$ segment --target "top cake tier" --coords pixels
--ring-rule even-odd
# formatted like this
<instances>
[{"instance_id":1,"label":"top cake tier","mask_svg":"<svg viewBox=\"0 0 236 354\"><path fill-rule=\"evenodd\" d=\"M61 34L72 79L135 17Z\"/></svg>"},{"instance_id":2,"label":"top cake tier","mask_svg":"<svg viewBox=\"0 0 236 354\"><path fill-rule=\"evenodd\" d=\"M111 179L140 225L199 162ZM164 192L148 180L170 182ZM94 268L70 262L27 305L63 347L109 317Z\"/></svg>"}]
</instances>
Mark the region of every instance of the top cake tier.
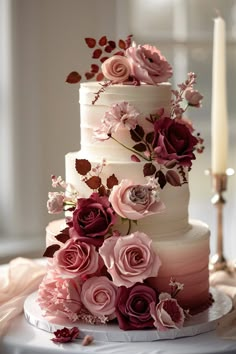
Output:
<instances>
[{"instance_id":1,"label":"top cake tier","mask_svg":"<svg viewBox=\"0 0 236 354\"><path fill-rule=\"evenodd\" d=\"M164 109L167 114L170 112L171 92L171 83L163 83L156 86L142 84L138 86L130 85L113 85L106 87L104 92L101 92L97 101L93 105L95 94L101 89L101 85L96 82L90 82L88 83L82 83L80 89L80 107L81 141L81 152L86 154L87 158L98 159L106 158L107 160L118 161L130 161L130 152L112 139L101 142L95 140L93 132L95 128L100 126L102 118L106 112L110 110L112 105L123 102L127 102L138 110L142 117L138 122L147 132L153 127L143 118L157 112L160 108ZM125 127L119 127L119 130L112 136L127 146L131 146L135 143L130 138L129 130Z\"/></svg>"}]
</instances>

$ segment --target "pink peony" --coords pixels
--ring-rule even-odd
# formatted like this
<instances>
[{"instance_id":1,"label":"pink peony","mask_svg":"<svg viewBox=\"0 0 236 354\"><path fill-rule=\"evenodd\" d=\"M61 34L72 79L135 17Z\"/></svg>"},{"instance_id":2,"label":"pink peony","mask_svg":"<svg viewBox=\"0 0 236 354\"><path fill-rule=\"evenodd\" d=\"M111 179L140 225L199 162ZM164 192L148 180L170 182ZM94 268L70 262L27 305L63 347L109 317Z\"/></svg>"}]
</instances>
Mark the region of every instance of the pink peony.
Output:
<instances>
[{"instance_id":1,"label":"pink peony","mask_svg":"<svg viewBox=\"0 0 236 354\"><path fill-rule=\"evenodd\" d=\"M132 288L127 288L123 286L119 287L117 295L116 311L119 327L124 330L130 330L137 329L150 328L154 327L154 321L150 313L150 303L156 303L157 299L157 295L154 289L146 285L142 284L135 284Z\"/></svg>"},{"instance_id":2,"label":"pink peony","mask_svg":"<svg viewBox=\"0 0 236 354\"><path fill-rule=\"evenodd\" d=\"M160 331L164 331L171 328L180 328L183 326L184 320L185 318L183 309L180 307L176 299L172 298L170 294L166 293L161 293L159 297L159 303L156 305L154 302L150 304L150 308L151 314L154 320L154 326Z\"/></svg>"},{"instance_id":3,"label":"pink peony","mask_svg":"<svg viewBox=\"0 0 236 354\"><path fill-rule=\"evenodd\" d=\"M73 213L73 226L77 233L81 241L93 244L99 247L103 242L104 237L108 232L111 227L116 221L116 215L109 201L107 196L101 196L97 193L93 193L89 198L78 198L76 209Z\"/></svg>"},{"instance_id":4,"label":"pink peony","mask_svg":"<svg viewBox=\"0 0 236 354\"><path fill-rule=\"evenodd\" d=\"M131 70L129 61L126 57L119 55L115 55L111 57L104 61L101 67L103 73L106 78L114 83L121 83L127 81L130 75Z\"/></svg>"},{"instance_id":5,"label":"pink peony","mask_svg":"<svg viewBox=\"0 0 236 354\"><path fill-rule=\"evenodd\" d=\"M116 131L121 128L126 128L129 130L134 129L138 123L137 119L140 117L140 113L136 109L135 107L131 105L127 102L123 102L112 105L110 110L106 112L103 118L101 127L94 129L94 135L95 139L102 141L108 139L110 135Z\"/></svg>"},{"instance_id":6,"label":"pink peony","mask_svg":"<svg viewBox=\"0 0 236 354\"><path fill-rule=\"evenodd\" d=\"M153 46L147 45L143 46L139 45L137 46L129 47L126 51L126 55L131 65L131 73L135 78L136 80L152 85L158 84L167 81L172 75L172 69L170 65L167 61L165 57L161 54L159 50Z\"/></svg>"},{"instance_id":7,"label":"pink peony","mask_svg":"<svg viewBox=\"0 0 236 354\"><path fill-rule=\"evenodd\" d=\"M185 99L187 100L189 105L197 107L200 107L201 99L202 101L203 97L198 91L191 88L188 88L185 92Z\"/></svg>"},{"instance_id":8,"label":"pink peony","mask_svg":"<svg viewBox=\"0 0 236 354\"><path fill-rule=\"evenodd\" d=\"M58 330L54 332L55 337L51 339L54 343L64 343L71 342L79 337L79 332L80 332L78 328L77 327L69 328L64 327L64 328Z\"/></svg>"},{"instance_id":9,"label":"pink peony","mask_svg":"<svg viewBox=\"0 0 236 354\"><path fill-rule=\"evenodd\" d=\"M72 322L76 321L80 312L82 307L81 296L81 289L78 277L72 278L62 278L61 275L56 274L55 272L49 271L43 280L39 287L38 293L38 297L37 301L44 314L49 320L63 323L67 320Z\"/></svg>"},{"instance_id":10,"label":"pink peony","mask_svg":"<svg viewBox=\"0 0 236 354\"><path fill-rule=\"evenodd\" d=\"M89 244L81 241L77 239L72 238L67 241L59 250L54 253L53 261L53 265L56 271L60 273L65 274L72 276L78 276L82 279L90 275L94 274L100 269L101 263L100 257L96 250L95 246Z\"/></svg>"},{"instance_id":11,"label":"pink peony","mask_svg":"<svg viewBox=\"0 0 236 354\"><path fill-rule=\"evenodd\" d=\"M131 287L134 283L141 282L149 277L156 277L161 264L160 258L151 247L152 240L145 234L138 231L130 235L117 237L113 236L105 240L99 251L110 274L116 286L122 286Z\"/></svg>"},{"instance_id":12,"label":"pink peony","mask_svg":"<svg viewBox=\"0 0 236 354\"><path fill-rule=\"evenodd\" d=\"M64 193L53 192L49 192L48 195L49 198L47 202L47 208L49 213L52 214L57 214L62 212L63 211L64 201L64 197L65 199Z\"/></svg>"},{"instance_id":13,"label":"pink peony","mask_svg":"<svg viewBox=\"0 0 236 354\"><path fill-rule=\"evenodd\" d=\"M82 287L81 298L84 305L93 315L98 316L108 316L110 320L115 318L115 306L117 290L116 286L105 276L98 277L94 277L90 278L83 283Z\"/></svg>"},{"instance_id":14,"label":"pink peony","mask_svg":"<svg viewBox=\"0 0 236 354\"><path fill-rule=\"evenodd\" d=\"M184 124L178 122L171 118L165 117L166 118L161 118L154 123L154 134L155 132L153 147L156 155L155 157L158 163L162 164L169 161L175 161L181 165L190 167L192 164L191 160L195 159L195 156L193 152L198 142L198 139L192 135L188 127Z\"/></svg>"},{"instance_id":15,"label":"pink peony","mask_svg":"<svg viewBox=\"0 0 236 354\"><path fill-rule=\"evenodd\" d=\"M165 208L164 204L160 200L159 195L156 189L155 190L150 186L146 184L144 185L135 185L131 180L123 179L119 185L114 186L111 193L109 197L109 201L111 202L113 208L117 214L124 218L127 218L133 220L138 220L146 216L162 212Z\"/></svg>"}]
</instances>

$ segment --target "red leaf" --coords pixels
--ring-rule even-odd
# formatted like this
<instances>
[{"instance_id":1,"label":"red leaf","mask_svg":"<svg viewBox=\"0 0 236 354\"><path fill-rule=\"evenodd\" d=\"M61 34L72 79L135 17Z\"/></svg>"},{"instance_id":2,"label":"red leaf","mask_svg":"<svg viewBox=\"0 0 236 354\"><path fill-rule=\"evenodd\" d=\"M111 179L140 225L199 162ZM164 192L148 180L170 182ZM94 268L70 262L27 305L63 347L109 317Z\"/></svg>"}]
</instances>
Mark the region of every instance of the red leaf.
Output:
<instances>
[{"instance_id":1,"label":"red leaf","mask_svg":"<svg viewBox=\"0 0 236 354\"><path fill-rule=\"evenodd\" d=\"M74 71L72 72L67 76L66 81L66 82L71 84L75 84L79 82L80 82L81 78L81 76L78 72Z\"/></svg>"},{"instance_id":2,"label":"red leaf","mask_svg":"<svg viewBox=\"0 0 236 354\"><path fill-rule=\"evenodd\" d=\"M144 130L140 125L136 125L135 129L131 129L130 132L131 137L135 142L139 142L143 139L145 134Z\"/></svg>"},{"instance_id":3,"label":"red leaf","mask_svg":"<svg viewBox=\"0 0 236 354\"><path fill-rule=\"evenodd\" d=\"M99 73L96 77L97 82L98 81L102 81L104 78L104 77L103 73Z\"/></svg>"},{"instance_id":4,"label":"red leaf","mask_svg":"<svg viewBox=\"0 0 236 354\"><path fill-rule=\"evenodd\" d=\"M108 37L104 36L100 38L99 42L98 42L100 46L105 46L107 43L107 38Z\"/></svg>"},{"instance_id":5,"label":"red leaf","mask_svg":"<svg viewBox=\"0 0 236 354\"><path fill-rule=\"evenodd\" d=\"M124 52L123 51L119 51L113 54L116 55L124 56Z\"/></svg>"},{"instance_id":6,"label":"red leaf","mask_svg":"<svg viewBox=\"0 0 236 354\"><path fill-rule=\"evenodd\" d=\"M131 161L137 162L141 162L141 160L135 155L131 155Z\"/></svg>"},{"instance_id":7,"label":"red leaf","mask_svg":"<svg viewBox=\"0 0 236 354\"><path fill-rule=\"evenodd\" d=\"M104 50L106 51L104 52L111 53L113 49L110 45L107 45Z\"/></svg>"},{"instance_id":8,"label":"red leaf","mask_svg":"<svg viewBox=\"0 0 236 354\"><path fill-rule=\"evenodd\" d=\"M159 172L158 170L155 176L158 180L158 182L160 186L161 189L163 189L166 184L166 178L164 174L160 169Z\"/></svg>"},{"instance_id":9,"label":"red leaf","mask_svg":"<svg viewBox=\"0 0 236 354\"><path fill-rule=\"evenodd\" d=\"M167 182L173 186L181 186L181 183L180 178L177 172L172 170L168 170L166 174L166 178Z\"/></svg>"},{"instance_id":10,"label":"red leaf","mask_svg":"<svg viewBox=\"0 0 236 354\"><path fill-rule=\"evenodd\" d=\"M120 39L118 43L119 47L120 48L124 50L126 49L126 44L124 40Z\"/></svg>"},{"instance_id":11,"label":"red leaf","mask_svg":"<svg viewBox=\"0 0 236 354\"><path fill-rule=\"evenodd\" d=\"M107 186L110 190L111 189L116 185L118 184L118 180L116 176L113 174L111 176L107 178Z\"/></svg>"},{"instance_id":12,"label":"red leaf","mask_svg":"<svg viewBox=\"0 0 236 354\"><path fill-rule=\"evenodd\" d=\"M65 243L69 238L70 240L69 232L69 228L66 228L66 229L61 232L61 233L54 237L57 239L57 240L63 243Z\"/></svg>"},{"instance_id":13,"label":"red leaf","mask_svg":"<svg viewBox=\"0 0 236 354\"><path fill-rule=\"evenodd\" d=\"M94 51L92 57L92 58L97 59L101 56L102 52L102 50L101 49L97 49L95 50Z\"/></svg>"},{"instance_id":14,"label":"red leaf","mask_svg":"<svg viewBox=\"0 0 236 354\"><path fill-rule=\"evenodd\" d=\"M116 47L116 43L115 42L110 40L111 41L108 41L109 46L113 49L117 48Z\"/></svg>"},{"instance_id":15,"label":"red leaf","mask_svg":"<svg viewBox=\"0 0 236 354\"><path fill-rule=\"evenodd\" d=\"M154 132L149 132L148 134L147 132L146 138L146 142L150 144L152 144L152 143L154 139Z\"/></svg>"},{"instance_id":16,"label":"red leaf","mask_svg":"<svg viewBox=\"0 0 236 354\"><path fill-rule=\"evenodd\" d=\"M85 75L86 79L88 80L94 77L95 74L91 72L86 72Z\"/></svg>"},{"instance_id":17,"label":"red leaf","mask_svg":"<svg viewBox=\"0 0 236 354\"><path fill-rule=\"evenodd\" d=\"M57 244L53 244L46 248L45 252L44 252L43 256L46 257L52 258L55 252L60 249L60 245Z\"/></svg>"},{"instance_id":18,"label":"red leaf","mask_svg":"<svg viewBox=\"0 0 236 354\"><path fill-rule=\"evenodd\" d=\"M99 69L99 66L96 64L92 64L91 67L91 72L94 73L98 73Z\"/></svg>"},{"instance_id":19,"label":"red leaf","mask_svg":"<svg viewBox=\"0 0 236 354\"><path fill-rule=\"evenodd\" d=\"M85 41L89 48L94 48L96 44L96 40L93 38L85 38Z\"/></svg>"},{"instance_id":20,"label":"red leaf","mask_svg":"<svg viewBox=\"0 0 236 354\"><path fill-rule=\"evenodd\" d=\"M101 178L97 176L92 176L92 177L87 180L86 179L86 184L87 184L89 188L93 189L97 189L101 186L102 182L101 183Z\"/></svg>"},{"instance_id":21,"label":"red leaf","mask_svg":"<svg viewBox=\"0 0 236 354\"><path fill-rule=\"evenodd\" d=\"M103 57L100 59L100 63L101 61L102 63L108 59L110 57Z\"/></svg>"},{"instance_id":22,"label":"red leaf","mask_svg":"<svg viewBox=\"0 0 236 354\"><path fill-rule=\"evenodd\" d=\"M90 162L88 160L84 159L76 159L75 166L77 172L81 175L86 175L89 171L90 173L91 167L92 167Z\"/></svg>"},{"instance_id":23,"label":"red leaf","mask_svg":"<svg viewBox=\"0 0 236 354\"><path fill-rule=\"evenodd\" d=\"M156 170L156 167L151 163L147 163L144 165L143 172L145 177L148 176L153 176L151 175L155 174Z\"/></svg>"},{"instance_id":24,"label":"red leaf","mask_svg":"<svg viewBox=\"0 0 236 354\"><path fill-rule=\"evenodd\" d=\"M133 149L139 152L143 152L147 150L146 147L147 146L143 143L137 143L139 144L135 144L133 147Z\"/></svg>"},{"instance_id":25,"label":"red leaf","mask_svg":"<svg viewBox=\"0 0 236 354\"><path fill-rule=\"evenodd\" d=\"M99 194L100 196L104 196L107 195L107 191L104 185L101 185L98 189Z\"/></svg>"}]
</instances>

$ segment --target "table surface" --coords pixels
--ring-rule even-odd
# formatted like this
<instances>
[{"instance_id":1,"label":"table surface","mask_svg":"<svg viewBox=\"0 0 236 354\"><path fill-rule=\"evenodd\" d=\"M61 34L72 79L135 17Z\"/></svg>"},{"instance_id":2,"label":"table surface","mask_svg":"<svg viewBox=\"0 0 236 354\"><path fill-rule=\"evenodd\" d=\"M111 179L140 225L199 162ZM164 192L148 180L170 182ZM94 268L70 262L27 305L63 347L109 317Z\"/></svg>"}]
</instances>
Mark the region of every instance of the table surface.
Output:
<instances>
[{"instance_id":1,"label":"table surface","mask_svg":"<svg viewBox=\"0 0 236 354\"><path fill-rule=\"evenodd\" d=\"M81 339L72 343L62 344L56 344L51 341L52 334L38 329L32 326L25 320L24 315L20 315L11 324L6 335L0 341L0 354L56 354L60 353L69 354L77 353L78 354L83 353L120 354L124 353L135 354L201 354L217 354L221 353L236 354L236 341L226 340L221 339L217 336L215 331L213 331L192 337L181 338L173 340L164 340L152 342L125 343L113 342L108 343L104 342L94 341L90 346L81 346Z\"/></svg>"}]
</instances>

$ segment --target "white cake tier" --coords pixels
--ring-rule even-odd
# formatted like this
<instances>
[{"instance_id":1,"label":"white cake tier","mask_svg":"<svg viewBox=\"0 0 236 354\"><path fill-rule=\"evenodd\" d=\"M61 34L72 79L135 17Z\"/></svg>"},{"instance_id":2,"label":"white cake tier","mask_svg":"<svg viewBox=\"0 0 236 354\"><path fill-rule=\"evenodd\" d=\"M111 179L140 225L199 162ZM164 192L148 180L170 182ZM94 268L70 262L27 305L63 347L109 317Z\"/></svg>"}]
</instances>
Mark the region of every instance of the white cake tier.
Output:
<instances>
[{"instance_id":1,"label":"white cake tier","mask_svg":"<svg viewBox=\"0 0 236 354\"><path fill-rule=\"evenodd\" d=\"M139 230L159 237L165 234L172 234L178 236L180 232L186 232L190 227L188 220L189 188L188 182L179 187L174 187L169 184L165 185L164 189L160 191L160 197L166 208L162 213L146 217L139 221L138 226ZM107 178L114 173L118 179L119 183L124 178L132 180L137 184L142 184L147 182L143 175L143 163L131 162L115 162L107 161L107 164L104 168L100 176L105 183ZM86 156L81 152L76 152L66 154L66 181L74 186L78 190L81 197L87 197L93 192L81 179L75 168L75 160L86 158ZM97 165L98 161L90 160L91 163L95 166Z\"/></svg>"},{"instance_id":2,"label":"white cake tier","mask_svg":"<svg viewBox=\"0 0 236 354\"><path fill-rule=\"evenodd\" d=\"M193 309L202 309L208 303L209 293L209 274L208 269L209 251L209 230L207 225L197 220L191 220L189 224L189 230L178 234L178 238L171 235L163 237L157 237L156 232L156 225L153 223L153 232L148 234L153 240L153 245L162 262L157 278L149 278L149 283L159 291L170 292L169 282L172 277L177 281L184 284L184 289L178 294L178 300L183 307ZM47 246L58 242L55 237L65 226L64 220L50 222L46 230L46 240Z\"/></svg>"},{"instance_id":3,"label":"white cake tier","mask_svg":"<svg viewBox=\"0 0 236 354\"><path fill-rule=\"evenodd\" d=\"M132 85L113 85L105 88L105 91L101 93L95 104L91 104L96 94L102 86L96 82L82 83L80 89L80 116L81 138L81 150L87 157L87 159L99 159L106 157L106 159L114 161L121 161L125 160L130 161L130 157L131 153L112 139L102 142L94 141L93 132L94 128L101 127L101 120L106 112L109 111L112 105L123 102L127 102L138 110L142 115L142 119L137 120L142 126L147 131L154 127L144 119L150 115L157 112L159 108L164 108L167 113L170 111L171 87L170 83L164 83L157 86L147 85L134 86ZM128 128L119 128L118 132L114 134L115 138L131 147L135 144L131 139Z\"/></svg>"}]
</instances>

